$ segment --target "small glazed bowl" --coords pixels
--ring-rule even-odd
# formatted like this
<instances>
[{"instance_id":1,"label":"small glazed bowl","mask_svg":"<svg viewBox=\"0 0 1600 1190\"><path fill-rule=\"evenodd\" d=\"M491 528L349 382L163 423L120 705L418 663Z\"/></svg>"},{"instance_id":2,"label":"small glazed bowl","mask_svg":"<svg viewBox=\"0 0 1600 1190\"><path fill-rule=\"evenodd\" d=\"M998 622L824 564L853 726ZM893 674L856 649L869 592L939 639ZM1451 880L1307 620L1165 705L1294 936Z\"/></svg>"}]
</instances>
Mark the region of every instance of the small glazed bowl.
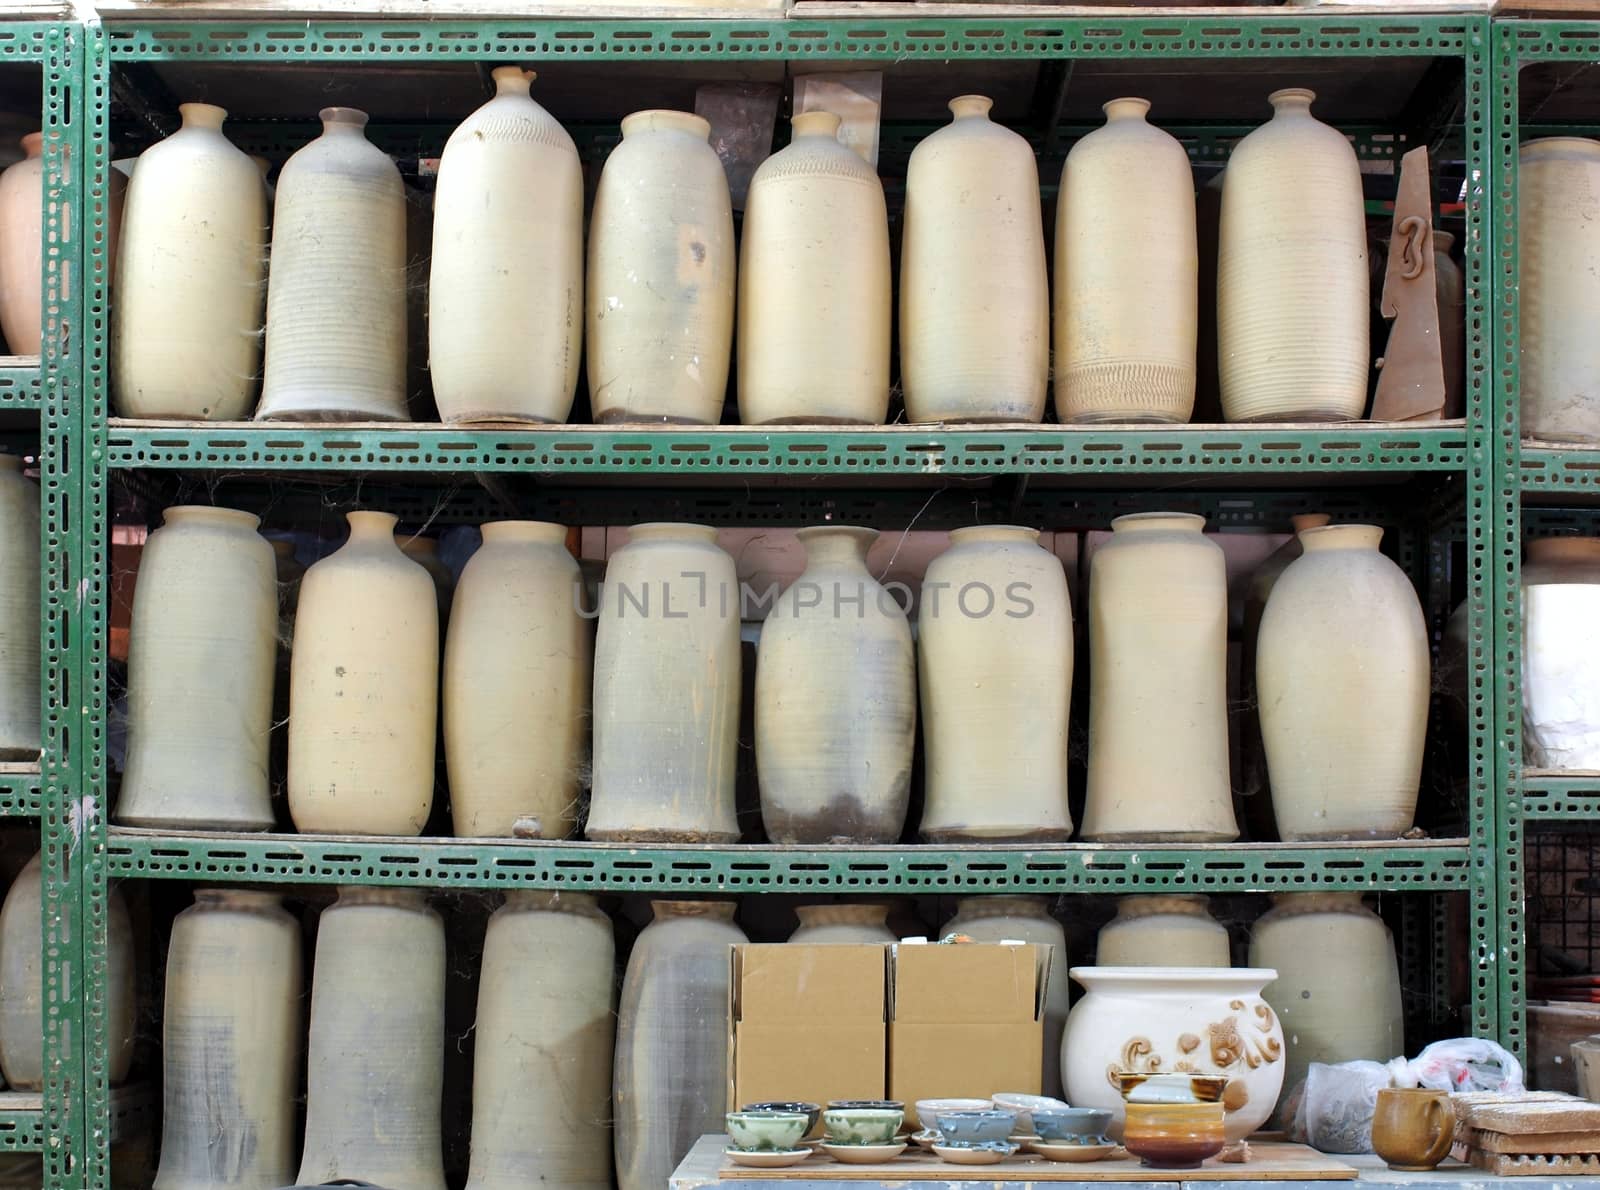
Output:
<instances>
[{"instance_id":1,"label":"small glazed bowl","mask_svg":"<svg viewBox=\"0 0 1600 1190\"><path fill-rule=\"evenodd\" d=\"M805 1113L769 1110L746 1110L727 1113L725 1119L727 1132L734 1149L749 1152L788 1152L797 1149L809 1128L809 1118Z\"/></svg>"},{"instance_id":2,"label":"small glazed bowl","mask_svg":"<svg viewBox=\"0 0 1600 1190\"><path fill-rule=\"evenodd\" d=\"M1010 1092L1000 1092L993 1096L993 1106L997 1109L1014 1111L1017 1116L1017 1131L1024 1133L1035 1133L1030 1116L1034 1109L1066 1109L1070 1106L1060 1099L1034 1094Z\"/></svg>"},{"instance_id":3,"label":"small glazed bowl","mask_svg":"<svg viewBox=\"0 0 1600 1190\"><path fill-rule=\"evenodd\" d=\"M931 1130L935 1128L935 1118L938 1113L949 1111L976 1111L989 1110L992 1106L990 1099L968 1098L931 1098L915 1101L916 1117L922 1128Z\"/></svg>"},{"instance_id":4,"label":"small glazed bowl","mask_svg":"<svg viewBox=\"0 0 1600 1190\"><path fill-rule=\"evenodd\" d=\"M1148 1103L1128 1102L1126 1108L1123 1142L1129 1153L1142 1159L1145 1164L1157 1168L1188 1169L1197 1168L1207 1158L1218 1154L1226 1144L1225 1109L1223 1103Z\"/></svg>"},{"instance_id":5,"label":"small glazed bowl","mask_svg":"<svg viewBox=\"0 0 1600 1190\"><path fill-rule=\"evenodd\" d=\"M904 1111L904 1102L885 1099L861 1099L859 1100L844 1100L828 1101L827 1110L844 1110L871 1109Z\"/></svg>"},{"instance_id":6,"label":"small glazed bowl","mask_svg":"<svg viewBox=\"0 0 1600 1190\"><path fill-rule=\"evenodd\" d=\"M1113 1113L1109 1110L1093 1108L1067 1108L1063 1109L1035 1109L1031 1114L1035 1130L1043 1141L1054 1144L1101 1145L1108 1143L1104 1132L1110 1125Z\"/></svg>"},{"instance_id":7,"label":"small glazed bowl","mask_svg":"<svg viewBox=\"0 0 1600 1190\"><path fill-rule=\"evenodd\" d=\"M838 1146L861 1145L886 1145L894 1143L904 1118L900 1109L870 1108L827 1109L822 1116L828 1144Z\"/></svg>"},{"instance_id":8,"label":"small glazed bowl","mask_svg":"<svg viewBox=\"0 0 1600 1190\"><path fill-rule=\"evenodd\" d=\"M800 1101L770 1101L747 1104L741 1108L741 1112L763 1112L770 1111L792 1113L802 1113L808 1116L807 1135L815 1130L820 1119L821 1109L818 1104Z\"/></svg>"},{"instance_id":9,"label":"small glazed bowl","mask_svg":"<svg viewBox=\"0 0 1600 1190\"><path fill-rule=\"evenodd\" d=\"M1010 1110L991 1109L984 1111L949 1111L936 1113L936 1125L946 1147L1005 1146L1011 1134L1017 1130L1017 1113Z\"/></svg>"}]
</instances>

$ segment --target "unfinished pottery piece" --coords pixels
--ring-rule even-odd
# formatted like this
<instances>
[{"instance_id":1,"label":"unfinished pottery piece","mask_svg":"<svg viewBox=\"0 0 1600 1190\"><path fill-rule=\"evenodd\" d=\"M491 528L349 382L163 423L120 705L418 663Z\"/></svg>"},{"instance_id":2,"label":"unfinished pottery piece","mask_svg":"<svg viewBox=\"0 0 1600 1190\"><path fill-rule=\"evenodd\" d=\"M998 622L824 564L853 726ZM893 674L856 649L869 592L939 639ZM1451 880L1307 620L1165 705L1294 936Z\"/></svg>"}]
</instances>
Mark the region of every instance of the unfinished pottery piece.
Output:
<instances>
[{"instance_id":1,"label":"unfinished pottery piece","mask_svg":"<svg viewBox=\"0 0 1600 1190\"><path fill-rule=\"evenodd\" d=\"M1143 894L1118 898L1116 916L1098 931L1095 965L1103 967L1172 966L1195 967L1228 967L1231 963L1228 930L1210 916L1207 897L1202 894Z\"/></svg>"},{"instance_id":2,"label":"unfinished pottery piece","mask_svg":"<svg viewBox=\"0 0 1600 1190\"><path fill-rule=\"evenodd\" d=\"M897 936L887 923L889 906L886 902L799 906L794 909L801 923L787 942L809 945L838 944L879 944L897 942Z\"/></svg>"},{"instance_id":3,"label":"unfinished pottery piece","mask_svg":"<svg viewBox=\"0 0 1600 1190\"><path fill-rule=\"evenodd\" d=\"M25 157L0 172L0 329L10 354L32 356L41 354L43 307L43 132L34 132L20 138Z\"/></svg>"},{"instance_id":4,"label":"unfinished pottery piece","mask_svg":"<svg viewBox=\"0 0 1600 1190\"><path fill-rule=\"evenodd\" d=\"M1600 538L1562 537L1529 540L1520 580L1524 637L1522 685L1522 705L1525 763L1534 768L1600 770L1600 685L1594 678L1600 671Z\"/></svg>"},{"instance_id":5,"label":"unfinished pottery piece","mask_svg":"<svg viewBox=\"0 0 1600 1190\"><path fill-rule=\"evenodd\" d=\"M41 746L41 510L39 486L24 475L25 459L19 454L0 454L0 607L7 609L0 621L0 760L27 761L39 757Z\"/></svg>"}]
</instances>

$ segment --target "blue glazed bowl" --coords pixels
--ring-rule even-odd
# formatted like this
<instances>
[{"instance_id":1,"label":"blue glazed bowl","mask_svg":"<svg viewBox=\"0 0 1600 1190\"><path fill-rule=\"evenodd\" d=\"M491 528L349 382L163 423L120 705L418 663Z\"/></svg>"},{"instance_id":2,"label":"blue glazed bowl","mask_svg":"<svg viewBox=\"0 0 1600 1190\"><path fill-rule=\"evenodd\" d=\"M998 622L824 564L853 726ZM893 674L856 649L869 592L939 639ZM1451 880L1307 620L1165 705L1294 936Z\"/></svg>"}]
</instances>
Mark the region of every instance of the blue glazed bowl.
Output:
<instances>
[{"instance_id":1,"label":"blue glazed bowl","mask_svg":"<svg viewBox=\"0 0 1600 1190\"><path fill-rule=\"evenodd\" d=\"M1016 1128L1017 1112L1005 1110L986 1110L982 1111L953 1111L936 1113L937 1128L947 1147L977 1147L999 1143L1004 1144Z\"/></svg>"},{"instance_id":2,"label":"blue glazed bowl","mask_svg":"<svg viewBox=\"0 0 1600 1190\"><path fill-rule=\"evenodd\" d=\"M1068 1108L1064 1109L1036 1109L1031 1113L1035 1131L1046 1142L1061 1144L1097 1145L1108 1143L1104 1133L1112 1119L1112 1111L1092 1108Z\"/></svg>"}]
</instances>

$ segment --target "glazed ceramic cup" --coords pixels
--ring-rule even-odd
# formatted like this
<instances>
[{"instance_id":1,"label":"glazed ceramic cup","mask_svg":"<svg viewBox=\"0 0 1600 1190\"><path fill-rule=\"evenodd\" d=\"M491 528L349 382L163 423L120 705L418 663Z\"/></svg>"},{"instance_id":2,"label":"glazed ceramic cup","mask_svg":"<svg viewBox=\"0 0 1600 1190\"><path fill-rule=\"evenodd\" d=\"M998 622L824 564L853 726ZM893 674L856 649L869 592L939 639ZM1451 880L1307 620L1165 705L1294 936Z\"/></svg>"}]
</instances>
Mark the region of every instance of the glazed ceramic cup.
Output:
<instances>
[{"instance_id":1,"label":"glazed ceramic cup","mask_svg":"<svg viewBox=\"0 0 1600 1190\"><path fill-rule=\"evenodd\" d=\"M1046 1109L1036 1108L1031 1114L1034 1131L1043 1141L1058 1144L1098 1145L1108 1143L1105 1134L1114 1114L1106 1109L1084 1108Z\"/></svg>"},{"instance_id":2,"label":"glazed ceramic cup","mask_svg":"<svg viewBox=\"0 0 1600 1190\"><path fill-rule=\"evenodd\" d=\"M1203 1160L1220 1152L1226 1143L1225 1120L1226 1111L1223 1103L1140 1103L1131 1101L1126 1104L1123 1143L1130 1153L1152 1167L1181 1169L1198 1167Z\"/></svg>"},{"instance_id":3,"label":"glazed ceramic cup","mask_svg":"<svg viewBox=\"0 0 1600 1190\"><path fill-rule=\"evenodd\" d=\"M903 1121L903 1112L897 1109L873 1108L856 1108L838 1109L830 1108L823 1113L823 1121L829 1145L884 1145L893 1143Z\"/></svg>"},{"instance_id":4,"label":"glazed ceramic cup","mask_svg":"<svg viewBox=\"0 0 1600 1190\"><path fill-rule=\"evenodd\" d=\"M725 1120L728 1135L734 1149L750 1152L786 1152L795 1150L809 1129L810 1119L805 1113L796 1111L745 1110L727 1113Z\"/></svg>"},{"instance_id":5,"label":"glazed ceramic cup","mask_svg":"<svg viewBox=\"0 0 1600 1190\"><path fill-rule=\"evenodd\" d=\"M990 1100L974 1098L932 1098L915 1101L916 1120L923 1129L936 1130L935 1118L939 1112L953 1111L977 1111L988 1110L992 1105Z\"/></svg>"},{"instance_id":6,"label":"glazed ceramic cup","mask_svg":"<svg viewBox=\"0 0 1600 1190\"><path fill-rule=\"evenodd\" d=\"M1017 1127L1017 1113L1010 1110L988 1110L984 1111L944 1111L935 1114L935 1123L946 1147L967 1147L1006 1142Z\"/></svg>"},{"instance_id":7,"label":"glazed ceramic cup","mask_svg":"<svg viewBox=\"0 0 1600 1190\"><path fill-rule=\"evenodd\" d=\"M1373 1150L1395 1170L1432 1170L1449 1152L1454 1140L1456 1120L1448 1092L1442 1090L1386 1088L1378 1092L1372 1131Z\"/></svg>"},{"instance_id":8,"label":"glazed ceramic cup","mask_svg":"<svg viewBox=\"0 0 1600 1190\"><path fill-rule=\"evenodd\" d=\"M821 1109L818 1104L798 1101L768 1101L743 1105L740 1110L744 1113L769 1111L799 1113L807 1115L808 1119L807 1134L815 1130L820 1119Z\"/></svg>"}]
</instances>

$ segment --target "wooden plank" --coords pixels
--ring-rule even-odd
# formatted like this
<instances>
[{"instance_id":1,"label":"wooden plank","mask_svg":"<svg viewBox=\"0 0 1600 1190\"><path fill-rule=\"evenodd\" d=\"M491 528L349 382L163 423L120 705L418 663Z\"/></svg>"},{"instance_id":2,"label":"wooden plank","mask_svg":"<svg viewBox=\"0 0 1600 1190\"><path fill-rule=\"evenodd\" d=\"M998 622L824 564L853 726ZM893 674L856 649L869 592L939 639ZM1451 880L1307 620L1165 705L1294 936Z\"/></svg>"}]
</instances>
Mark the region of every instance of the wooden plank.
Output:
<instances>
[{"instance_id":1,"label":"wooden plank","mask_svg":"<svg viewBox=\"0 0 1600 1190\"><path fill-rule=\"evenodd\" d=\"M1468 1109L1466 1119L1467 1128L1520 1136L1559 1133L1600 1131L1600 1105L1577 1099L1547 1101L1530 1101L1473 1106Z\"/></svg>"},{"instance_id":2,"label":"wooden plank","mask_svg":"<svg viewBox=\"0 0 1600 1190\"><path fill-rule=\"evenodd\" d=\"M830 19L872 16L882 18L942 16L959 17L1104 17L1115 11L1116 15L1161 18L1212 17L1252 23L1326 17L1482 14L1490 12L1493 0L1326 0L1318 3L1275 7L1203 6L1125 4L1033 4L966 2L879 0L796 0L789 14L794 18Z\"/></svg>"}]
</instances>

